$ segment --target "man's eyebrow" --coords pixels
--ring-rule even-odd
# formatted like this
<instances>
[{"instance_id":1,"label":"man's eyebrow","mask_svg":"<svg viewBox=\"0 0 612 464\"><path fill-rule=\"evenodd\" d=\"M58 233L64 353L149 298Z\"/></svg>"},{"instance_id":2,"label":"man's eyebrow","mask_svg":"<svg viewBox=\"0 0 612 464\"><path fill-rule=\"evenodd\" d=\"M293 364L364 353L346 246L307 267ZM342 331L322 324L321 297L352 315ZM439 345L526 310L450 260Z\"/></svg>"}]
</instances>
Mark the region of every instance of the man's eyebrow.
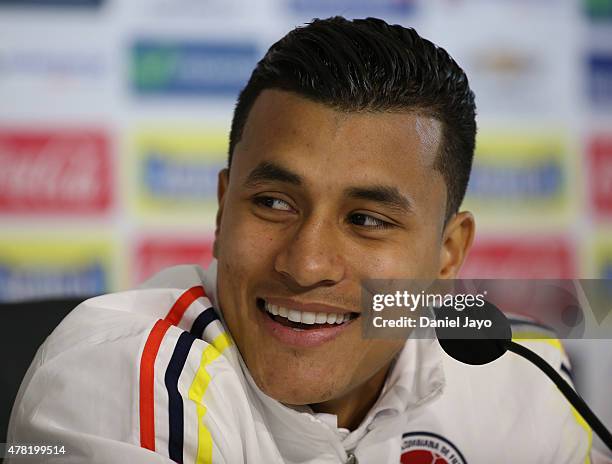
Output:
<instances>
[{"instance_id":1,"label":"man's eyebrow","mask_svg":"<svg viewBox=\"0 0 612 464\"><path fill-rule=\"evenodd\" d=\"M389 186L379 185L372 185L374 186L360 187L354 187L348 188L345 192L346 196L355 199L367 200L380 203L397 210L402 213L412 214L415 210L412 201L407 197L399 192L397 188Z\"/></svg>"},{"instance_id":2,"label":"man's eyebrow","mask_svg":"<svg viewBox=\"0 0 612 464\"><path fill-rule=\"evenodd\" d=\"M303 180L301 176L279 165L272 162L263 161L254 169L250 172L243 185L248 188L252 188L263 182L275 181L288 183L297 186L302 186Z\"/></svg>"}]
</instances>

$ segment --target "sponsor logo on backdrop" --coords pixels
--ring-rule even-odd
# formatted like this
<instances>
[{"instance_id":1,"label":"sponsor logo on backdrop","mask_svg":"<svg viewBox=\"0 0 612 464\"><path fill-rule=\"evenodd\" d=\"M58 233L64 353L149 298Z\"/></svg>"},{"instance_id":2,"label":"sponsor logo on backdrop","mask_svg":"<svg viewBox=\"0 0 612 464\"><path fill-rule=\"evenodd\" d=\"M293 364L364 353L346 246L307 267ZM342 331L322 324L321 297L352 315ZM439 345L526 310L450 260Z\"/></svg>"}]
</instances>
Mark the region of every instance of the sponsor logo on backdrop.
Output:
<instances>
[{"instance_id":1,"label":"sponsor logo on backdrop","mask_svg":"<svg viewBox=\"0 0 612 464\"><path fill-rule=\"evenodd\" d=\"M48 6L53 7L57 6L62 7L98 7L103 4L103 0L0 0L0 6L6 5L13 6L39 6L44 7Z\"/></svg>"},{"instance_id":2,"label":"sponsor logo on backdrop","mask_svg":"<svg viewBox=\"0 0 612 464\"><path fill-rule=\"evenodd\" d=\"M402 439L400 462L402 464L467 464L467 462L461 453L453 443L443 436L429 432L412 432L403 434Z\"/></svg>"},{"instance_id":3,"label":"sponsor logo on backdrop","mask_svg":"<svg viewBox=\"0 0 612 464\"><path fill-rule=\"evenodd\" d=\"M154 214L169 218L173 215L182 214L200 220L206 215L214 217L217 202L216 193L218 172L226 166L227 150L227 132L206 133L201 130L158 131L154 130L137 132L134 138L134 171L135 182L131 183L136 186L135 199L140 212L149 215Z\"/></svg>"},{"instance_id":4,"label":"sponsor logo on backdrop","mask_svg":"<svg viewBox=\"0 0 612 464\"><path fill-rule=\"evenodd\" d=\"M213 164L205 164L197 160L179 160L166 157L168 153L156 152L149 152L142 165L144 182L151 196L165 198L188 199L206 199L214 196L216 189L217 174L221 166Z\"/></svg>"},{"instance_id":5,"label":"sponsor logo on backdrop","mask_svg":"<svg viewBox=\"0 0 612 464\"><path fill-rule=\"evenodd\" d=\"M612 218L612 134L606 135L595 136L590 142L588 150L589 164L590 169L588 186L590 193L592 208L596 215L601 217Z\"/></svg>"},{"instance_id":6,"label":"sponsor logo on backdrop","mask_svg":"<svg viewBox=\"0 0 612 464\"><path fill-rule=\"evenodd\" d=\"M128 6L133 9L130 14L151 16L157 18L162 17L166 20L191 18L192 19L196 18L200 20L220 20L226 21L230 14L233 20L244 18L251 18L252 10L243 0L136 0L132 0Z\"/></svg>"},{"instance_id":7,"label":"sponsor logo on backdrop","mask_svg":"<svg viewBox=\"0 0 612 464\"><path fill-rule=\"evenodd\" d=\"M588 58L588 76L589 95L593 106L609 109L612 102L612 53L596 52L598 53L591 53Z\"/></svg>"},{"instance_id":8,"label":"sponsor logo on backdrop","mask_svg":"<svg viewBox=\"0 0 612 464\"><path fill-rule=\"evenodd\" d=\"M97 295L111 290L110 262L109 264L110 246L105 243L84 242L77 239L73 242L42 239L27 241L7 237L0 239L0 301L14 301L30 299Z\"/></svg>"},{"instance_id":9,"label":"sponsor logo on backdrop","mask_svg":"<svg viewBox=\"0 0 612 464\"><path fill-rule=\"evenodd\" d=\"M610 230L600 233L600 237L592 239L593 245L593 250L595 266L595 275L600 278L608 279L612 279L612 240L608 237L612 237L612 228Z\"/></svg>"},{"instance_id":10,"label":"sponsor logo on backdrop","mask_svg":"<svg viewBox=\"0 0 612 464\"><path fill-rule=\"evenodd\" d=\"M287 0L290 9L299 14L308 14L323 17L332 16L340 14L346 17L378 16L393 15L405 15L414 11L416 4L416 0Z\"/></svg>"},{"instance_id":11,"label":"sponsor logo on backdrop","mask_svg":"<svg viewBox=\"0 0 612 464\"><path fill-rule=\"evenodd\" d=\"M519 133L514 137L480 137L477 144L477 151L466 197L467 209L474 209L481 217L485 215L496 219L510 216L535 214L539 217L544 217L567 210L568 204L568 185L567 158L561 141L552 137L548 138L537 137Z\"/></svg>"},{"instance_id":12,"label":"sponsor logo on backdrop","mask_svg":"<svg viewBox=\"0 0 612 464\"><path fill-rule=\"evenodd\" d=\"M540 5L548 3L553 3L558 0L443 0L443 4L463 6L466 5L471 6L481 4L489 4L494 3L503 5L504 4L516 5L522 7L533 5Z\"/></svg>"},{"instance_id":13,"label":"sponsor logo on backdrop","mask_svg":"<svg viewBox=\"0 0 612 464\"><path fill-rule=\"evenodd\" d=\"M107 289L106 276L103 268L99 263L93 262L82 267L69 269L57 268L53 269L37 268L16 269L0 264L0 301L11 301L26 299L77 296L88 296L102 293Z\"/></svg>"},{"instance_id":14,"label":"sponsor logo on backdrop","mask_svg":"<svg viewBox=\"0 0 612 464\"><path fill-rule=\"evenodd\" d=\"M585 10L587 15L591 20L596 21L608 21L612 20L612 1L608 0L584 0Z\"/></svg>"},{"instance_id":15,"label":"sponsor logo on backdrop","mask_svg":"<svg viewBox=\"0 0 612 464\"><path fill-rule=\"evenodd\" d=\"M191 239L172 237L145 238L137 245L134 258L134 283L138 284L166 267L182 264L197 264L205 268L209 265L212 260L212 249L214 236L205 238Z\"/></svg>"},{"instance_id":16,"label":"sponsor logo on backdrop","mask_svg":"<svg viewBox=\"0 0 612 464\"><path fill-rule=\"evenodd\" d=\"M76 214L105 213L112 204L113 175L108 137L103 132L74 130L56 131L16 131L0 129L0 213L34 214L39 213Z\"/></svg>"},{"instance_id":17,"label":"sponsor logo on backdrop","mask_svg":"<svg viewBox=\"0 0 612 464\"><path fill-rule=\"evenodd\" d=\"M101 81L106 73L107 69L105 59L101 53L66 49L61 50L40 48L40 49L11 49L0 50L0 78L3 82L9 79L18 79L41 78L48 80L50 84L65 85L67 80L74 79L81 81Z\"/></svg>"},{"instance_id":18,"label":"sponsor logo on backdrop","mask_svg":"<svg viewBox=\"0 0 612 464\"><path fill-rule=\"evenodd\" d=\"M526 113L538 114L558 111L563 101L557 97L561 90L558 84L551 84L550 80L557 78L558 74L563 71L557 60L550 56L550 50L539 46L529 47L521 44L520 40L514 42L510 39L504 40L498 38L494 40L464 45L465 64L470 78L470 84L478 96L478 108L494 114L510 112L522 115ZM490 30L490 35L495 36L497 32Z\"/></svg>"},{"instance_id":19,"label":"sponsor logo on backdrop","mask_svg":"<svg viewBox=\"0 0 612 464\"><path fill-rule=\"evenodd\" d=\"M487 74L501 76L507 76L508 79L514 79L532 73L536 64L536 56L529 54L522 50L512 49L508 48L504 49L500 46L499 48L493 49L488 48L476 50L472 57L472 63L474 70L483 74Z\"/></svg>"},{"instance_id":20,"label":"sponsor logo on backdrop","mask_svg":"<svg viewBox=\"0 0 612 464\"><path fill-rule=\"evenodd\" d=\"M252 43L226 42L180 42L149 40L139 40L131 48L131 82L134 92L139 95L176 95L227 96L234 97L245 85L259 57L257 47Z\"/></svg>"},{"instance_id":21,"label":"sponsor logo on backdrop","mask_svg":"<svg viewBox=\"0 0 612 464\"><path fill-rule=\"evenodd\" d=\"M549 120L544 116L558 116L559 112L568 110L568 98L558 98L573 90L570 80L566 78L569 55L566 50L573 42L565 21L556 16L554 21L548 13L547 6L558 3L550 0L463 0L459 1L445 0L447 10L440 10L440 24L434 26L438 43L447 44L452 47L453 55L467 72L471 88L475 91L480 119L486 120L511 113L523 119L526 115L534 119ZM533 39L536 32L538 37L552 36L560 38L552 45L548 41ZM514 22L519 16L524 29L513 27ZM466 35L466 28L475 32ZM533 33L526 34L527 29Z\"/></svg>"},{"instance_id":22,"label":"sponsor logo on backdrop","mask_svg":"<svg viewBox=\"0 0 612 464\"><path fill-rule=\"evenodd\" d=\"M526 237L506 238L502 239L481 237L477 238L466 260L461 272L461 278L542 278L551 279L574 278L578 276L576 253L574 244L567 239L558 237L539 236L534 238Z\"/></svg>"}]
</instances>

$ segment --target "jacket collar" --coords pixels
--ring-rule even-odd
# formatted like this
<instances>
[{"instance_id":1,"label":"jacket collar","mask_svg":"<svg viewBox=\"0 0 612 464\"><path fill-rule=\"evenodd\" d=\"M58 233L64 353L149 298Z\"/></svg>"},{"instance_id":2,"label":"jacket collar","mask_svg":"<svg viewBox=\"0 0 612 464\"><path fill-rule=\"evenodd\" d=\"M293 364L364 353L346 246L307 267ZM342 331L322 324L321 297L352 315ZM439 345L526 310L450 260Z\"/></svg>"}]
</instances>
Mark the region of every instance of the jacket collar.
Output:
<instances>
[{"instance_id":1,"label":"jacket collar","mask_svg":"<svg viewBox=\"0 0 612 464\"><path fill-rule=\"evenodd\" d=\"M445 380L442 365L442 351L431 329L431 333L412 334L395 360L378 400L356 430L350 431L338 428L336 415L314 413L309 406L289 407L268 396L258 388L238 351L230 350L237 355L239 366L230 360L243 374L245 389L253 405L263 416L267 427L274 438L286 462L305 462L312 459L323 462L328 455L333 463L339 458L346 461L346 450L354 449L364 436L386 418L395 417L399 420L409 412L437 398L442 392ZM166 269L143 284L140 288L188 288L202 283L206 293L226 328L217 298L217 263L215 259L206 271L198 266L184 265ZM389 435L397 434L396 427L385 427Z\"/></svg>"},{"instance_id":2,"label":"jacket collar","mask_svg":"<svg viewBox=\"0 0 612 464\"><path fill-rule=\"evenodd\" d=\"M349 437L358 431L365 430L371 426L375 420L382 417L403 414L420 406L434 399L442 392L445 382L442 361L442 352L432 328L418 333L413 333L398 356L394 360L392 368L379 398L360 426ZM251 376L244 362L240 356L241 367L250 387L270 411L277 415L283 415L290 419L303 418L307 416L306 420L310 423L312 418L319 422L323 422L329 425L333 425L335 416L314 413L309 407L290 408L269 397L258 388ZM212 303L223 320L221 311L217 302L217 261L213 260L207 271L200 273L207 295L211 296Z\"/></svg>"},{"instance_id":3,"label":"jacket collar","mask_svg":"<svg viewBox=\"0 0 612 464\"><path fill-rule=\"evenodd\" d=\"M435 398L443 390L445 379L442 364L442 351L432 329L425 329L419 333L413 333L396 359L378 400L363 421L367 425L378 416L401 414L413 409ZM218 304L217 295L217 261L213 260L206 271L199 266L189 265L176 266L164 270L143 284L140 288L186 288L202 283L208 296L224 324L223 316ZM324 417L326 423L330 423L328 415L318 415L307 407L291 409L268 397L256 386L241 358L240 359L243 371L252 388L265 402L271 408L278 406L289 414L309 414L315 417Z\"/></svg>"}]
</instances>

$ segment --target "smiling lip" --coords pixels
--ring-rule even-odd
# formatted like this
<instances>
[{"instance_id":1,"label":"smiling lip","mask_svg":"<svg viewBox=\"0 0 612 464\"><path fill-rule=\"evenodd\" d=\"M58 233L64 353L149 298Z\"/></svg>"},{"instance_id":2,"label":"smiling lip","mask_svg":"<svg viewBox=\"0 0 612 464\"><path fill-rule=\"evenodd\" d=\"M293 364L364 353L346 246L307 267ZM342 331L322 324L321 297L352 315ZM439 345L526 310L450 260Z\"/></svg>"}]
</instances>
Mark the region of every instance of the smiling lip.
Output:
<instances>
[{"instance_id":1,"label":"smiling lip","mask_svg":"<svg viewBox=\"0 0 612 464\"><path fill-rule=\"evenodd\" d=\"M272 336L283 344L295 347L306 348L311 348L323 345L325 343L334 339L347 329L354 323L356 319L352 319L341 324L337 325L329 324L319 327L301 330L286 326L276 321L264 310L257 310L257 316L259 321L268 332ZM304 312L320 312L344 314L355 313L352 311L332 306L315 303L298 303L290 299L276 298L266 298L265 301L272 304L289 308Z\"/></svg>"}]
</instances>

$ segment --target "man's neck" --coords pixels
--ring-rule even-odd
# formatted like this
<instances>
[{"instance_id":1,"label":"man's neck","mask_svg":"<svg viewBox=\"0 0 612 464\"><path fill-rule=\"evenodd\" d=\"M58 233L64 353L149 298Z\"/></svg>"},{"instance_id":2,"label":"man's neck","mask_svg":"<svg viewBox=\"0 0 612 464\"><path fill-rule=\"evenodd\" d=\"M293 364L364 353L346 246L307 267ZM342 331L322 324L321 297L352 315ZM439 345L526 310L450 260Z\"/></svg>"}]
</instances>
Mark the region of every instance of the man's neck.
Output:
<instances>
[{"instance_id":1,"label":"man's neck","mask_svg":"<svg viewBox=\"0 0 612 464\"><path fill-rule=\"evenodd\" d=\"M390 362L367 381L343 396L325 402L310 405L314 412L333 414L337 416L338 427L354 430L358 427L372 407L374 406L382 391L388 373L393 362Z\"/></svg>"}]
</instances>

